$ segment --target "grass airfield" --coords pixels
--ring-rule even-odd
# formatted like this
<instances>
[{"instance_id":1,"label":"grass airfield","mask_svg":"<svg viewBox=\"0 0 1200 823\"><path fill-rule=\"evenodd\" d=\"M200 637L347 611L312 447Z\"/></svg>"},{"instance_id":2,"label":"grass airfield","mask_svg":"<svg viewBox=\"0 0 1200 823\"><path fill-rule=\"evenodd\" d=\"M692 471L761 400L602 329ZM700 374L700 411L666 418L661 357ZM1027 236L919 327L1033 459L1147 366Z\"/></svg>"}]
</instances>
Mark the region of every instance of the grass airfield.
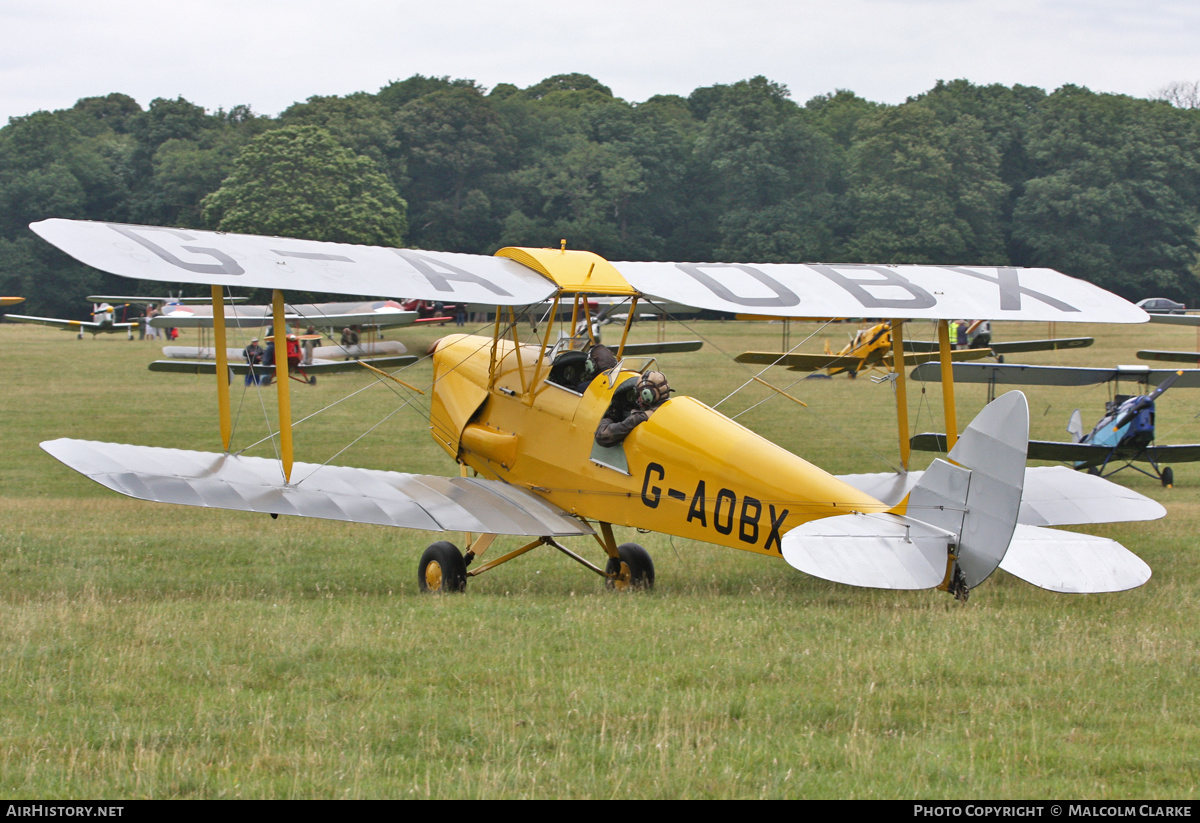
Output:
<instances>
[{"instance_id":1,"label":"grass airfield","mask_svg":"<svg viewBox=\"0 0 1200 823\"><path fill-rule=\"evenodd\" d=\"M628 596L605 592L599 578L547 547L471 580L465 596L421 597L415 580L419 554L438 534L146 503L119 496L64 468L38 448L38 442L62 436L219 451L213 379L148 372L159 346L115 335L84 339L45 328L0 323L0 414L4 436L0 475L0 794L8 798L933 798L1195 799L1200 745L1200 573L1195 555L1200 519L1200 464L1175 466L1175 489L1127 470L1115 479L1166 504L1166 520L1087 528L1120 541L1154 568L1150 583L1132 592L1076 597L1041 591L999 570L963 604L942 593L859 590L804 576L781 561L656 534L617 533L647 545L658 569L655 592ZM779 347L780 324L701 322L665 328L669 339L707 337L702 352L662 358L671 383L833 473L888 471L898 463L892 389L862 378L798 381L800 374L774 368L763 377L810 405L806 409L751 382L751 373L720 354ZM425 400L404 409L339 455L338 451L409 397L377 385L302 423L296 431L297 459L451 475L456 468L428 436ZM1168 326L1100 327L1058 324L1057 336L1097 335L1091 349L1030 354L1021 361L1068 366L1135 363L1139 347L1200 351L1196 330ZM1089 427L1099 418L1109 389L1029 389L1032 437L1059 438L1076 406ZM1159 442L1200 442L1197 393L1174 388L1158 403ZM308 388L293 382L293 417L299 420L374 382L366 375L336 375ZM260 440L275 406L273 389L261 397L234 383L237 447ZM942 431L940 385L909 385L911 431ZM792 324L790 342L818 352L826 337L837 350L855 326ZM984 386L958 386L960 430L985 403ZM1048 336L1047 324L994 324L998 341ZM392 333L419 351L447 328ZM403 377L425 386L431 370L421 363ZM639 324L635 339L655 340L655 324ZM595 542L575 541L575 548L598 560ZM917 323L909 334L929 340L933 327Z\"/></svg>"}]
</instances>

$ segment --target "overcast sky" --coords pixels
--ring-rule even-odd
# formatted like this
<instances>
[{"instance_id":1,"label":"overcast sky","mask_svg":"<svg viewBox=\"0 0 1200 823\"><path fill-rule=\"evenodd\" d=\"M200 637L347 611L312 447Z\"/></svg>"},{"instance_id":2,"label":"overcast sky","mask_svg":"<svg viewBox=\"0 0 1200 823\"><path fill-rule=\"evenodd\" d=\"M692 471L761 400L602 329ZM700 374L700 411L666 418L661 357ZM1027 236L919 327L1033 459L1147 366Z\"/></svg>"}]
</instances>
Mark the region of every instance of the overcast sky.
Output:
<instances>
[{"instance_id":1,"label":"overcast sky","mask_svg":"<svg viewBox=\"0 0 1200 823\"><path fill-rule=\"evenodd\" d=\"M506 81L524 87L554 74L580 72L593 75L624 99L638 103L657 93L689 94L695 88L762 75L788 86L797 102L845 88L875 102L897 103L931 88L938 79L1037 86L1050 91L1066 83L1149 98L1170 82L1200 80L1200 3L1187 0L614 0L540 2L536 0L427 0L418 3L377 0L154 0L0 0L0 122L35 111L70 107L78 98L122 91L145 106L155 97L181 97L212 110L244 104L269 116L311 96L371 92L414 73L472 79L489 88Z\"/></svg>"}]
</instances>

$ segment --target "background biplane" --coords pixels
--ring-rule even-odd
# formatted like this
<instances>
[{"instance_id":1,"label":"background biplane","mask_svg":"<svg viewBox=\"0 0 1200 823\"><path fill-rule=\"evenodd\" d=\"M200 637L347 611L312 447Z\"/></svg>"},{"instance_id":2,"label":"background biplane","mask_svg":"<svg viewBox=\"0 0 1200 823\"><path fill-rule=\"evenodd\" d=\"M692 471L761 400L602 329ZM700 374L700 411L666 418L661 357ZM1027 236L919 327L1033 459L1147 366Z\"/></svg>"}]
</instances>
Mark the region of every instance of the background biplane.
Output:
<instances>
[{"instance_id":1,"label":"background biplane","mask_svg":"<svg viewBox=\"0 0 1200 823\"><path fill-rule=\"evenodd\" d=\"M363 370L359 363L372 365L378 368L395 368L415 362L417 358L404 356L406 349L400 341L378 339L377 334L386 328L403 327L424 322L415 311L410 311L394 300L363 301L284 305L284 330L299 334L306 345L301 369L290 369L291 374L312 385L319 374ZM167 346L162 350L168 359L151 362L150 371L199 374L216 372L216 350L205 338L215 325L212 306L170 306L150 323L156 327L196 328L201 330L200 346ZM223 325L227 328L259 328L271 326L275 323L272 306L240 306L222 311ZM245 361L244 346L226 347L225 354L231 373L245 375L251 368ZM305 328L319 330L331 341L329 345L317 346L321 333L303 334ZM352 341L343 342L338 332L347 327L355 328ZM255 366L255 372L269 376L275 371L272 364Z\"/></svg>"},{"instance_id":2,"label":"background biplane","mask_svg":"<svg viewBox=\"0 0 1200 823\"><path fill-rule=\"evenodd\" d=\"M127 308L129 304L121 304L116 307L106 302L92 304L92 321L87 321L8 314L6 316L8 320L14 322L50 326L62 330L76 332L78 338L83 339L85 333L90 333L94 338L97 334L110 333L125 333L131 341L140 321L116 321L116 308Z\"/></svg>"},{"instance_id":3,"label":"background biplane","mask_svg":"<svg viewBox=\"0 0 1200 823\"><path fill-rule=\"evenodd\" d=\"M892 371L895 361L889 323L879 323L858 330L850 342L839 351L834 353L827 340L824 355L793 352L746 352L737 356L736 361L749 364L785 366L794 371L825 371L830 377L845 372L853 379L859 372L876 368ZM967 349L954 349L950 357L957 362L995 357L1002 363L1005 354L1035 351L1087 347L1095 341L1091 337L1001 342L992 342L989 334L976 336ZM911 366L938 360L939 345L937 341L903 340L904 365Z\"/></svg>"},{"instance_id":4,"label":"background biplane","mask_svg":"<svg viewBox=\"0 0 1200 823\"><path fill-rule=\"evenodd\" d=\"M653 563L640 545L617 543L613 527L637 527L779 558L807 573L853 585L902 589L941 588L963 597L998 567L1054 591L1116 591L1140 585L1150 577L1148 566L1116 541L1021 523L1028 430L1028 403L1015 391L987 406L958 438L951 388L944 392L952 461L936 460L898 503L879 499L771 443L691 397L677 393L618 445L599 452L591 435L607 406L651 365L621 362L578 391L553 380L558 358L573 351L554 338L551 323L539 340L521 342L513 309L551 299L575 306L572 331L589 294L628 297L631 317L643 295L723 312L802 316L868 316L890 318L893 347L902 352L903 318L938 320L940 366L948 376L951 363L946 320L963 316L1042 321L1145 322L1142 310L1088 283L1045 269L797 264L612 263L587 252L507 247L491 257L53 219L31 225L40 236L87 264L130 278L209 284L219 312L224 287L273 288L275 326L284 326L282 287L333 293L397 293L449 302L492 302L497 308L492 335L449 335L435 349L429 423L433 438L462 469L458 478L297 463L292 448L287 381L278 381L278 462L232 452L228 384L217 378L223 452L211 453L63 439L42 444L56 458L111 489L140 499L469 533L466 556L447 540L432 543L418 565L421 588L462 589L467 579L544 544L562 551L618 588L652 581ZM1045 525L1160 517L1161 505L1095 477L1085 486L1066 480L1054 487L1055 499L1040 501ZM558 542L564 536L593 536L608 556L603 570ZM534 538L521 548L467 570L501 534ZM906 404L899 401L899 430L907 436ZM1080 494L1101 505L1070 506ZM220 372L225 342L215 340ZM903 373L896 394L904 401Z\"/></svg>"},{"instance_id":5,"label":"background biplane","mask_svg":"<svg viewBox=\"0 0 1200 823\"><path fill-rule=\"evenodd\" d=\"M879 368L892 371L896 357L893 347L890 323L878 323L858 330L850 341L836 354L826 340L824 354L811 354L795 352L744 352L735 358L737 362L754 365L785 366L794 371L825 371L828 376L846 373L854 379L859 372ZM904 341L903 365L912 365L939 359L937 346L917 352L911 349L912 341ZM954 350L951 354L952 360L969 360L992 356L988 348L971 350Z\"/></svg>"},{"instance_id":6,"label":"background biplane","mask_svg":"<svg viewBox=\"0 0 1200 823\"><path fill-rule=\"evenodd\" d=\"M43 325L76 332L79 340L87 333L96 334L125 332L129 339L133 339L133 333L142 321L140 317L130 322L131 306L156 306L160 311L200 301L211 303L211 298L200 298L177 296L132 296L90 295L86 298L93 303L92 321L85 321L17 315L7 315L14 322ZM118 308L123 310L124 319L116 323L116 312ZM245 298L225 297L225 303L239 302ZM141 311L133 311L135 317ZM15 298L19 301L25 298Z\"/></svg>"},{"instance_id":7,"label":"background biplane","mask_svg":"<svg viewBox=\"0 0 1200 823\"><path fill-rule=\"evenodd\" d=\"M1155 370L1140 366L1118 366L1114 368L1094 368L988 364L954 364L953 379L960 383L987 383L989 403L994 397L997 386L1025 385L1064 386L1114 385L1113 397L1107 402L1104 414L1090 431L1085 431L1079 409L1074 410L1067 427L1073 441L1029 441L1028 457L1032 459L1066 462L1097 475L1109 476L1128 467L1159 480L1167 487L1173 484L1173 470L1163 463L1200 461L1200 444L1160 445L1155 444L1155 402L1170 387L1200 387L1200 370ZM912 439L913 448L925 451L945 451L945 436L940 434L922 433ZM937 382L943 378L939 370L923 365L913 370L912 379ZM1138 394L1120 394L1120 382L1131 383L1142 389ZM1140 468L1137 463L1149 463L1150 471Z\"/></svg>"}]
</instances>

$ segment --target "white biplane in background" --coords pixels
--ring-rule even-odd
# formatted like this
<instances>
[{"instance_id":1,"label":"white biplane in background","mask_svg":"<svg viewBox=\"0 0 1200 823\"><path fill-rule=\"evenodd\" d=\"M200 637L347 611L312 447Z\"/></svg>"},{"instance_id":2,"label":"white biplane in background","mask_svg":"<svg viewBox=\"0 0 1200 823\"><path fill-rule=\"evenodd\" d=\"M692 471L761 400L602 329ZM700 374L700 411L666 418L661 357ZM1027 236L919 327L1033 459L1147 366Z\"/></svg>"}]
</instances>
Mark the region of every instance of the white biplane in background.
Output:
<instances>
[{"instance_id":1,"label":"white biplane in background","mask_svg":"<svg viewBox=\"0 0 1200 823\"><path fill-rule=\"evenodd\" d=\"M396 368L416 362L417 357L405 356L406 348L400 341L379 339L376 335L384 329L407 326L427 322L394 300L381 300L308 304L284 304L284 334L293 333L303 343L301 361L292 364L288 374L302 382L314 384L316 375L338 372L361 371L363 365L378 368ZM155 361L149 367L151 371L196 374L215 373L217 369L215 347L207 344L204 336L214 328L214 313L210 302L208 306L177 305L168 307L150 323L159 328L196 328L201 330L200 346L165 346L162 351L168 359ZM222 314L224 328L252 329L267 328L274 326L273 306L252 306L225 308ZM274 371L273 363L252 364L246 363L244 339L241 346L227 347L225 353L230 373L244 374L250 371L271 376ZM343 342L344 332L352 329L354 338ZM329 339L330 345L315 345L323 335ZM273 342L274 335L269 335L262 342ZM284 349L281 341L275 348Z\"/></svg>"},{"instance_id":2,"label":"white biplane in background","mask_svg":"<svg viewBox=\"0 0 1200 823\"><path fill-rule=\"evenodd\" d=\"M117 321L116 316L117 308L126 308L131 304L121 304L116 307L106 301L93 304L91 321L87 321L8 314L7 319L12 322L50 326L62 330L76 332L78 339L83 339L85 333L90 333L94 338L97 334L110 333L125 333L130 341L134 339L134 332L138 327L141 320L125 321Z\"/></svg>"},{"instance_id":3,"label":"white biplane in background","mask_svg":"<svg viewBox=\"0 0 1200 823\"><path fill-rule=\"evenodd\" d=\"M616 543L613 526L637 527L784 559L799 570L840 583L895 589L941 588L963 597L1000 567L1040 587L1063 592L1117 591L1138 586L1150 577L1150 567L1115 541L1044 526L1161 518L1160 504L1109 482L1058 467L1025 469L1029 409L1021 392L1011 392L986 407L958 437L951 386L943 394L952 452L923 472L836 478L686 395L674 395L615 447L598 447L592 433L612 401L630 390L644 368L624 360L583 387L562 384L559 364L578 360L570 338L554 338L552 324L530 345L517 338L514 308L553 299L578 308L591 294L629 297L633 316L643 296L719 311L807 317L871 316L891 319L893 345L902 352L903 318L938 320L941 368L951 369L947 320L960 317L1042 321L1144 323L1144 311L1094 286L1047 269L783 264L611 263L589 252L507 247L493 257L53 219L31 225L37 234L86 264L130 278L210 284L218 312L225 287L273 288L276 327L284 325L282 288L329 293L399 294L454 303L492 303L498 314L492 335L450 335L434 351L430 427L434 439L461 468L456 478L294 462L287 381L278 381L280 461L247 457L232 451L228 383L216 379L223 451L214 453L65 439L41 444L55 458L113 490L146 500L469 533L466 556L447 540L433 543L420 559L420 588L462 590L468 579L539 546L552 545L619 588L652 583L654 565L642 546ZM564 536L593 536L608 558L603 569L559 543ZM499 535L525 536L533 541L487 563L474 564ZM908 463L907 406L902 372L896 381L902 462Z\"/></svg>"},{"instance_id":4,"label":"white biplane in background","mask_svg":"<svg viewBox=\"0 0 1200 823\"><path fill-rule=\"evenodd\" d=\"M205 297L162 296L89 295L86 299L93 303L92 322L18 315L8 315L9 319L17 322L50 326L69 331L75 331L81 340L86 332L94 335L102 333L126 333L128 339L132 340L134 331L143 322L140 316L135 320L128 320L131 307L140 307L133 313L140 314L141 306L156 306L161 312L173 307L202 302L211 305L211 298ZM246 298L226 296L225 303L240 302ZM116 309L124 309L122 322L116 322ZM14 298L19 301L25 298Z\"/></svg>"}]
</instances>

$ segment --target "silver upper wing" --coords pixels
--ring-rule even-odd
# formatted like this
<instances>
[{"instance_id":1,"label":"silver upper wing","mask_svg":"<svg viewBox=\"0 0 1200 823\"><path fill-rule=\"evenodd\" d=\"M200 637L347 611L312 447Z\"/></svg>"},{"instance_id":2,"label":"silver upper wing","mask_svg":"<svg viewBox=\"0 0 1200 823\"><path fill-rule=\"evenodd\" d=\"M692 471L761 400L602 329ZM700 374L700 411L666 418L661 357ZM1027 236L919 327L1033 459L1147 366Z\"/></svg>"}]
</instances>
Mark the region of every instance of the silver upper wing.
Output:
<instances>
[{"instance_id":1,"label":"silver upper wing","mask_svg":"<svg viewBox=\"0 0 1200 823\"><path fill-rule=\"evenodd\" d=\"M1044 268L839 264L779 264L620 262L613 264L636 290L654 300L665 300L697 308L788 317L866 317L908 319L962 319L1127 323L1147 322L1149 316L1142 309L1090 283ZM364 295L386 294L437 301L489 305L528 305L548 298L556 289L551 280L507 258L53 218L30 225L34 232L81 262L108 272L137 279Z\"/></svg>"},{"instance_id":2,"label":"silver upper wing","mask_svg":"<svg viewBox=\"0 0 1200 823\"><path fill-rule=\"evenodd\" d=\"M544 300L556 290L551 280L508 258L224 233L54 218L31 224L32 231L84 264L125 277L173 283L183 282L238 287L271 288L354 295L389 295L448 302L468 301L489 305L524 305Z\"/></svg>"},{"instance_id":3,"label":"silver upper wing","mask_svg":"<svg viewBox=\"0 0 1200 823\"><path fill-rule=\"evenodd\" d=\"M613 264L636 289L650 296L711 310L789 317L865 317L889 319L961 319L1125 323L1147 322L1149 316L1139 307L1090 283L1044 268L839 264L778 264L619 262Z\"/></svg>"},{"instance_id":4,"label":"silver upper wing","mask_svg":"<svg viewBox=\"0 0 1200 823\"><path fill-rule=\"evenodd\" d=\"M114 491L139 499L195 506L310 517L438 531L456 531L533 536L592 535L591 527L528 491L505 483L475 478L451 478L295 462L292 472L293 482L286 485L277 460L184 450L65 439L42 442L41 447L61 462Z\"/></svg>"}]
</instances>

